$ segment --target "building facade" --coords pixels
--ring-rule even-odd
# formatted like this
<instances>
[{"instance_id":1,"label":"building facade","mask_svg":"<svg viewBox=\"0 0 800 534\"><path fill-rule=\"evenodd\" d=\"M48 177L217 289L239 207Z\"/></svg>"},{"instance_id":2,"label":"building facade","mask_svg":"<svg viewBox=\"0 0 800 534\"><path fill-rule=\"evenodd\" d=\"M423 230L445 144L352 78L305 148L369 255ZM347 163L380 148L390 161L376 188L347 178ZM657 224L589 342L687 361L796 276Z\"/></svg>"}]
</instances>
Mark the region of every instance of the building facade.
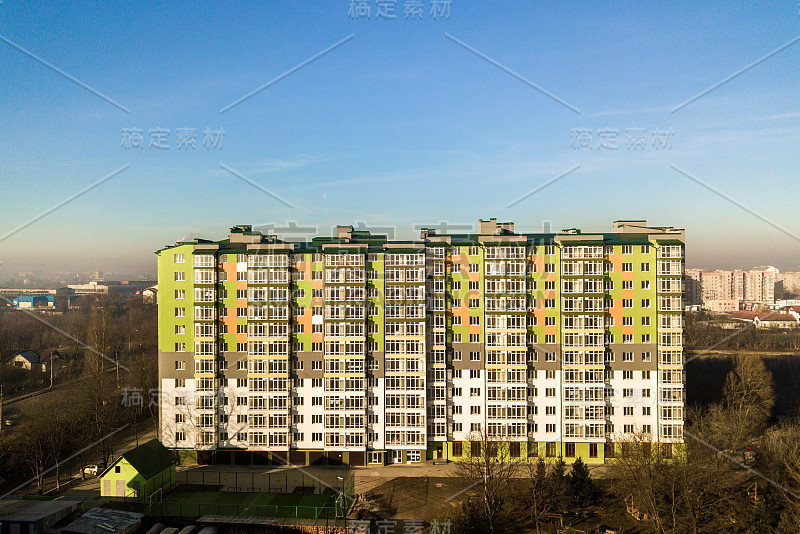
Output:
<instances>
[{"instance_id":1,"label":"building facade","mask_svg":"<svg viewBox=\"0 0 800 534\"><path fill-rule=\"evenodd\" d=\"M687 289L687 298L696 298L694 288L698 279L700 283L700 295L704 309L711 309L707 303L714 301L734 301L762 304L775 304L775 287L779 271L774 267L757 267L747 271L737 270L723 270L705 271L697 269L687 269L686 277Z\"/></svg>"},{"instance_id":2,"label":"building facade","mask_svg":"<svg viewBox=\"0 0 800 534\"><path fill-rule=\"evenodd\" d=\"M513 223L480 220L478 233L442 235L423 229L419 241L394 242L348 226L337 227L337 236L295 243L253 232L249 226L232 227L228 240L180 243L158 251L160 420L163 444L202 461L358 465L423 462L431 458L459 459L469 442L484 439L509 441L512 455L577 458L599 463L617 453L619 443L637 436L663 443L666 453L683 440L683 311L684 231L647 227L645 221L618 221L607 234L583 234L577 229L548 234L516 234Z\"/></svg>"}]
</instances>

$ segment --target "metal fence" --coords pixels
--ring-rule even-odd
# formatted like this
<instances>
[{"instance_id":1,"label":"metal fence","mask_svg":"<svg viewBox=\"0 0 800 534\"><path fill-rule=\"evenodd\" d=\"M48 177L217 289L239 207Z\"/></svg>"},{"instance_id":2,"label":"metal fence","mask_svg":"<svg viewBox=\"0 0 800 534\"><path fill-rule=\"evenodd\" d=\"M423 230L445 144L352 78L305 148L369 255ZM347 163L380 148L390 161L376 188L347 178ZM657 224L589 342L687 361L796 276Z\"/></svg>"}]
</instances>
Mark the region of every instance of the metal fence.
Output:
<instances>
[{"instance_id":1,"label":"metal fence","mask_svg":"<svg viewBox=\"0 0 800 534\"><path fill-rule=\"evenodd\" d=\"M311 474L298 469L288 469L275 472L218 471L200 468L178 471L175 480L177 489L192 491L252 492L266 493L334 494L343 493L352 501L354 497L355 474L346 472L342 474L332 473Z\"/></svg>"},{"instance_id":2,"label":"metal fence","mask_svg":"<svg viewBox=\"0 0 800 534\"><path fill-rule=\"evenodd\" d=\"M342 517L341 512L332 506L321 506L259 505L212 503L202 503L172 502L167 501L153 504L145 513L152 516L167 517L200 517L204 515L216 515L258 517L272 518L276 517L287 518L322 519L334 520L338 517Z\"/></svg>"}]
</instances>

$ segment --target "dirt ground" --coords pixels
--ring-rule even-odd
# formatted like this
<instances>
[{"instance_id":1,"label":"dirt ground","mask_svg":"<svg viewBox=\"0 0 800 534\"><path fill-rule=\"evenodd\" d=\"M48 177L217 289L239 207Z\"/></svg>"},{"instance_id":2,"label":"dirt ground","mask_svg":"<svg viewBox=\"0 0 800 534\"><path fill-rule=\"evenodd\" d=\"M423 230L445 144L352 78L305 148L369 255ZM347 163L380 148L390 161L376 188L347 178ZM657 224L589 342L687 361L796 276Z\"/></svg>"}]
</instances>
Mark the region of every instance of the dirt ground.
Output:
<instances>
[{"instance_id":1,"label":"dirt ground","mask_svg":"<svg viewBox=\"0 0 800 534\"><path fill-rule=\"evenodd\" d=\"M380 510L379 514L398 519L420 519L429 521L459 505L465 497L464 490L467 484L461 479L456 477L437 477L421 476L413 477L404 476L384 479L363 495L370 508Z\"/></svg>"}]
</instances>

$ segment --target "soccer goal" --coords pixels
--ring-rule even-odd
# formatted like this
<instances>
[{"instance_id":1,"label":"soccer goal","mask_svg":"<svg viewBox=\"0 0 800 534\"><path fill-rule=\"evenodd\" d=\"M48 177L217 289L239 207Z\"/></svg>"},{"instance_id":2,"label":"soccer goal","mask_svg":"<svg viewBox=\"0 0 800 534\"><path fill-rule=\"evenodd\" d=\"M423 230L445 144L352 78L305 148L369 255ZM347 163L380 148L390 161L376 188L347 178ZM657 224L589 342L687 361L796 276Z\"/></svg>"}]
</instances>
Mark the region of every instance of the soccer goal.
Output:
<instances>
[{"instance_id":1,"label":"soccer goal","mask_svg":"<svg viewBox=\"0 0 800 534\"><path fill-rule=\"evenodd\" d=\"M150 510L154 502L156 503L160 503L162 499L162 490L160 487L147 497L146 502L146 510Z\"/></svg>"}]
</instances>

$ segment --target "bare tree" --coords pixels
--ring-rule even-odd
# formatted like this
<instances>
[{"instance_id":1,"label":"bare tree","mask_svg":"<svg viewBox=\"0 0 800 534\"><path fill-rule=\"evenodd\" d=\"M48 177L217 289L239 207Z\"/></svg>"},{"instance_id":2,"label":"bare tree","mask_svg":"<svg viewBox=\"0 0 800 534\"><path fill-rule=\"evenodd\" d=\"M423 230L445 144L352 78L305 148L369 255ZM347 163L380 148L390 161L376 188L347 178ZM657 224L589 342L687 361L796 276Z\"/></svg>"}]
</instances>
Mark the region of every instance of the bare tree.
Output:
<instances>
[{"instance_id":1,"label":"bare tree","mask_svg":"<svg viewBox=\"0 0 800 534\"><path fill-rule=\"evenodd\" d=\"M650 443L648 435L637 434L621 444L621 453L612 464L611 471L616 493L623 499L630 514L648 523L657 533L701 533L732 532L735 526L742 523L745 477L735 472L729 459L703 444L691 441L687 442L683 453L677 458L665 458L658 443Z\"/></svg>"},{"instance_id":2,"label":"bare tree","mask_svg":"<svg viewBox=\"0 0 800 534\"><path fill-rule=\"evenodd\" d=\"M775 396L772 376L759 356L739 354L735 359L733 367L726 377L723 403L710 406L707 416L702 417L701 429L709 440L721 448L741 451L755 438L761 435L772 414L772 410L775 403Z\"/></svg>"},{"instance_id":3,"label":"bare tree","mask_svg":"<svg viewBox=\"0 0 800 534\"><path fill-rule=\"evenodd\" d=\"M497 530L498 518L501 512L512 481L515 477L521 464L521 458L511 456L511 443L505 440L495 441L484 432L475 432L469 435L470 440L468 449L462 461L457 462L457 470L463 478L474 485L475 493L479 496L482 512L487 522L489 531L493 533Z\"/></svg>"}]
</instances>

